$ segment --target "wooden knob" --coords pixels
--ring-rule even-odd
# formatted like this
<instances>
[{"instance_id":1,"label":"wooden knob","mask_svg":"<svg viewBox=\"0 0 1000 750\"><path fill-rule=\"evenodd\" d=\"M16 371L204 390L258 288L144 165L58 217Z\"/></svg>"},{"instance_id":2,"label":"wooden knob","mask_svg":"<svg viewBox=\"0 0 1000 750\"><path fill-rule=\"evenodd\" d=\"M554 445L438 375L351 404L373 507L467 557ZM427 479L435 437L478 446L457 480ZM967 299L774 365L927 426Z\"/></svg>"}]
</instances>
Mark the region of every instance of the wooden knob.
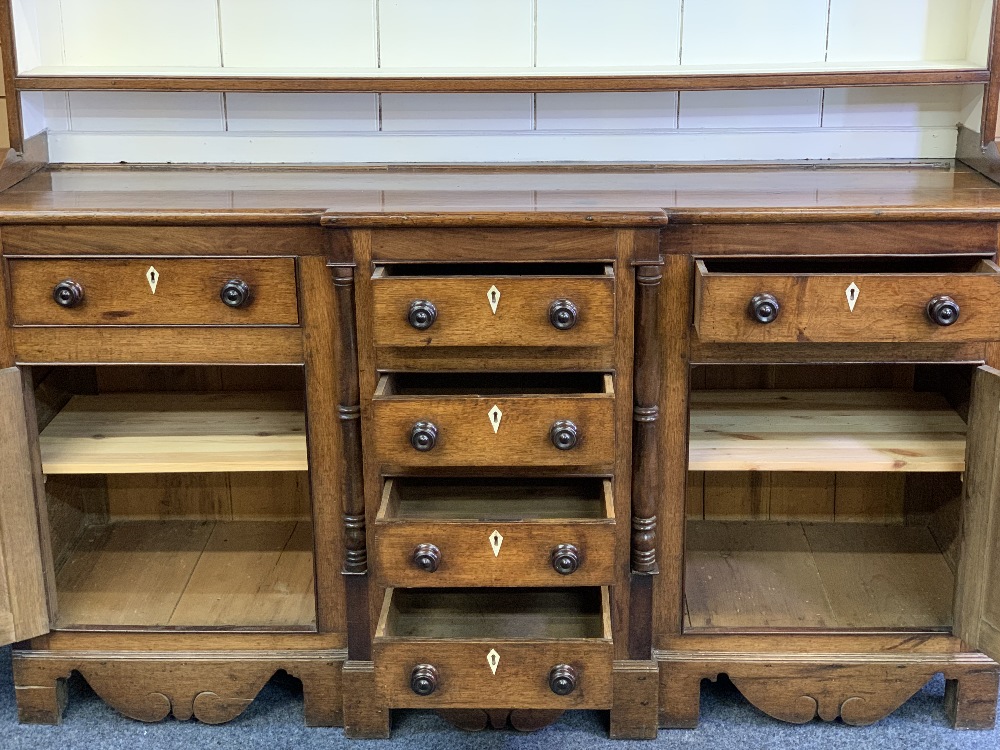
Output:
<instances>
[{"instance_id":1,"label":"wooden knob","mask_svg":"<svg viewBox=\"0 0 1000 750\"><path fill-rule=\"evenodd\" d=\"M566 664L560 664L552 668L549 675L549 685L552 692L557 695L562 696L566 696L572 693L576 689L578 677L576 669L570 665Z\"/></svg>"},{"instance_id":2,"label":"wooden knob","mask_svg":"<svg viewBox=\"0 0 1000 750\"><path fill-rule=\"evenodd\" d=\"M748 308L748 313L752 319L762 324L768 324L774 321L778 316L780 312L780 305L777 299L774 295L767 293L763 293L755 296L751 299Z\"/></svg>"},{"instance_id":3,"label":"wooden knob","mask_svg":"<svg viewBox=\"0 0 1000 750\"><path fill-rule=\"evenodd\" d=\"M411 690L418 696L428 696L432 694L437 690L438 684L438 671L433 665L427 664L419 664L412 669L410 683Z\"/></svg>"},{"instance_id":4,"label":"wooden knob","mask_svg":"<svg viewBox=\"0 0 1000 750\"><path fill-rule=\"evenodd\" d=\"M67 308L74 308L78 306L83 302L84 296L84 291L82 286L74 280L67 279L60 282L53 288L52 297L55 302L62 307Z\"/></svg>"},{"instance_id":5,"label":"wooden knob","mask_svg":"<svg viewBox=\"0 0 1000 750\"><path fill-rule=\"evenodd\" d=\"M573 422L566 420L555 421L550 430L550 438L553 445L560 450L571 450L577 445L579 438L579 431L577 427Z\"/></svg>"},{"instance_id":6,"label":"wooden knob","mask_svg":"<svg viewBox=\"0 0 1000 750\"><path fill-rule=\"evenodd\" d=\"M575 545L569 544L560 544L552 550L551 557L551 563L554 570L561 575L570 575L576 572L580 565L580 554L578 549Z\"/></svg>"},{"instance_id":7,"label":"wooden knob","mask_svg":"<svg viewBox=\"0 0 1000 750\"><path fill-rule=\"evenodd\" d=\"M428 543L422 543L417 546L413 553L413 561L416 567L429 573L433 573L437 571L441 560L441 553L439 549L436 545Z\"/></svg>"},{"instance_id":8,"label":"wooden knob","mask_svg":"<svg viewBox=\"0 0 1000 750\"><path fill-rule=\"evenodd\" d=\"M417 300L412 302L409 309L407 318L410 325L417 330L425 330L430 328L436 320L437 315L436 308L433 303L427 300Z\"/></svg>"},{"instance_id":9,"label":"wooden knob","mask_svg":"<svg viewBox=\"0 0 1000 750\"><path fill-rule=\"evenodd\" d=\"M250 303L251 299L251 290L248 284L240 279L231 279L224 284L220 292L220 297L223 303L230 307L235 309L244 307Z\"/></svg>"},{"instance_id":10,"label":"wooden knob","mask_svg":"<svg viewBox=\"0 0 1000 750\"><path fill-rule=\"evenodd\" d=\"M437 428L432 422L426 421L421 421L414 424L411 430L410 437L411 446L418 451L425 452L432 450L435 446L438 432Z\"/></svg>"},{"instance_id":11,"label":"wooden knob","mask_svg":"<svg viewBox=\"0 0 1000 750\"><path fill-rule=\"evenodd\" d=\"M551 304L549 310L549 319L552 326L558 330L568 330L572 328L576 325L578 318L578 310L575 304L568 299L558 299Z\"/></svg>"},{"instance_id":12,"label":"wooden knob","mask_svg":"<svg viewBox=\"0 0 1000 750\"><path fill-rule=\"evenodd\" d=\"M946 327L952 325L959 320L960 312L960 308L953 298L943 295L935 297L929 301L926 309L928 317L935 324Z\"/></svg>"}]
</instances>

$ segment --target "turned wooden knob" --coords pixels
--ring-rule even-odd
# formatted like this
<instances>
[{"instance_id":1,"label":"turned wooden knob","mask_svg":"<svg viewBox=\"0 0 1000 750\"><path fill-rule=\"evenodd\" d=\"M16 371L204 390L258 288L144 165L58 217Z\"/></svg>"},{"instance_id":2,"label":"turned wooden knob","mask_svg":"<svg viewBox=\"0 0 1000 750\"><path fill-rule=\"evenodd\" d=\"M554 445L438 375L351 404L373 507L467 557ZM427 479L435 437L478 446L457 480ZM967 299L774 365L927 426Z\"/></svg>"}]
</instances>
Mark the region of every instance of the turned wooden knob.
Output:
<instances>
[{"instance_id":1,"label":"turned wooden knob","mask_svg":"<svg viewBox=\"0 0 1000 750\"><path fill-rule=\"evenodd\" d=\"M413 553L413 563L420 569L429 573L433 573L437 571L441 560L441 553L439 549L436 545L428 543L422 543L417 546Z\"/></svg>"},{"instance_id":2,"label":"turned wooden knob","mask_svg":"<svg viewBox=\"0 0 1000 750\"><path fill-rule=\"evenodd\" d=\"M960 308L953 298L943 295L935 297L929 301L926 309L928 317L935 324L946 327L952 325L959 320L960 312Z\"/></svg>"},{"instance_id":3,"label":"turned wooden knob","mask_svg":"<svg viewBox=\"0 0 1000 750\"><path fill-rule=\"evenodd\" d=\"M408 313L407 320L412 327L418 330L425 330L431 327L436 320L437 314L436 308L433 303L428 300L416 300L411 303Z\"/></svg>"},{"instance_id":4,"label":"turned wooden knob","mask_svg":"<svg viewBox=\"0 0 1000 750\"><path fill-rule=\"evenodd\" d=\"M578 310L575 304L569 299L558 299L551 304L549 310L549 319L552 326L558 330L568 330L572 328L576 325L578 318Z\"/></svg>"},{"instance_id":5,"label":"turned wooden knob","mask_svg":"<svg viewBox=\"0 0 1000 750\"><path fill-rule=\"evenodd\" d=\"M435 446L438 432L437 428L432 422L426 421L421 421L414 424L411 430L410 437L411 446L418 451L425 452L432 450Z\"/></svg>"},{"instance_id":6,"label":"turned wooden knob","mask_svg":"<svg viewBox=\"0 0 1000 750\"><path fill-rule=\"evenodd\" d=\"M570 665L566 664L560 664L552 668L549 675L549 685L552 692L557 695L562 696L566 696L572 693L576 689L578 677L576 669Z\"/></svg>"},{"instance_id":7,"label":"turned wooden knob","mask_svg":"<svg viewBox=\"0 0 1000 750\"><path fill-rule=\"evenodd\" d=\"M230 307L235 309L244 307L250 303L251 299L251 290L249 285L241 279L231 279L224 284L220 292L220 297L223 303Z\"/></svg>"},{"instance_id":8,"label":"turned wooden knob","mask_svg":"<svg viewBox=\"0 0 1000 750\"><path fill-rule=\"evenodd\" d=\"M551 553L551 563L554 570L561 575L570 575L576 572L580 565L580 554L578 549L575 545L569 544L560 544L553 549Z\"/></svg>"},{"instance_id":9,"label":"turned wooden knob","mask_svg":"<svg viewBox=\"0 0 1000 750\"><path fill-rule=\"evenodd\" d=\"M777 299L774 295L767 293L763 293L755 296L751 299L748 307L748 311L750 318L762 324L768 324L773 322L778 316L780 312L780 305Z\"/></svg>"},{"instance_id":10,"label":"turned wooden knob","mask_svg":"<svg viewBox=\"0 0 1000 750\"><path fill-rule=\"evenodd\" d=\"M554 423L550 430L550 438L553 445L560 450L569 450L573 448L577 445L579 438L579 431L576 425L572 421L564 420L559 420Z\"/></svg>"},{"instance_id":11,"label":"turned wooden knob","mask_svg":"<svg viewBox=\"0 0 1000 750\"><path fill-rule=\"evenodd\" d=\"M84 296L84 291L82 286L74 280L67 279L60 282L53 288L52 297L55 302L62 307L67 308L74 308L78 306L83 302Z\"/></svg>"},{"instance_id":12,"label":"turned wooden knob","mask_svg":"<svg viewBox=\"0 0 1000 750\"><path fill-rule=\"evenodd\" d=\"M434 693L438 686L438 671L433 665L427 664L419 664L412 669L410 683L411 690L418 696L428 696Z\"/></svg>"}]
</instances>

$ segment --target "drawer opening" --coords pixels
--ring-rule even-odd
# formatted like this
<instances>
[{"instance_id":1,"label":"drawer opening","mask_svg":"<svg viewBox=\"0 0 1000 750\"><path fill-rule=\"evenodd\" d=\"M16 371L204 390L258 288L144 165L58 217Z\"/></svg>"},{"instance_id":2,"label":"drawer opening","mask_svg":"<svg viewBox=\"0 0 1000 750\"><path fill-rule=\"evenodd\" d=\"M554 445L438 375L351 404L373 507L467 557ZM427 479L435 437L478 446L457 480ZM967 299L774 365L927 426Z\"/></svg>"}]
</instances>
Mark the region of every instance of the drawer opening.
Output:
<instances>
[{"instance_id":1,"label":"drawer opening","mask_svg":"<svg viewBox=\"0 0 1000 750\"><path fill-rule=\"evenodd\" d=\"M614 392L613 375L603 373L561 373L535 372L531 373L388 373L381 376L375 392L375 397L448 396L466 396L470 397L556 395L589 395L612 396Z\"/></svg>"},{"instance_id":2,"label":"drawer opening","mask_svg":"<svg viewBox=\"0 0 1000 750\"><path fill-rule=\"evenodd\" d=\"M598 478L521 480L507 478L435 479L396 477L386 480L378 521L455 520L459 521L510 522L569 519L576 520L604 520L615 518L611 480Z\"/></svg>"},{"instance_id":3,"label":"drawer opening","mask_svg":"<svg viewBox=\"0 0 1000 750\"><path fill-rule=\"evenodd\" d=\"M567 589L388 589L376 634L377 638L422 639L434 640L455 639L538 640L565 639L611 639L610 613L607 588L588 587Z\"/></svg>"},{"instance_id":4,"label":"drawer opening","mask_svg":"<svg viewBox=\"0 0 1000 750\"><path fill-rule=\"evenodd\" d=\"M990 275L1000 273L1000 269L991 260L966 256L934 256L926 257L869 258L865 257L808 258L723 258L701 259L696 262L701 275L712 274L765 275L769 274L788 275L828 274L843 275L877 274L946 274L965 273Z\"/></svg>"},{"instance_id":5,"label":"drawer opening","mask_svg":"<svg viewBox=\"0 0 1000 750\"><path fill-rule=\"evenodd\" d=\"M60 629L315 631L316 620L312 515L307 458L302 367L67 366L33 369L48 520L58 606L53 625Z\"/></svg>"},{"instance_id":6,"label":"drawer opening","mask_svg":"<svg viewBox=\"0 0 1000 750\"><path fill-rule=\"evenodd\" d=\"M400 277L468 277L495 276L543 276L560 277L597 276L614 277L613 265L601 263L560 262L540 263L505 263L485 262L483 263L406 263L383 265L376 267L373 278Z\"/></svg>"},{"instance_id":7,"label":"drawer opening","mask_svg":"<svg viewBox=\"0 0 1000 750\"><path fill-rule=\"evenodd\" d=\"M735 632L779 630L952 632L957 575L961 555L960 522L966 455L966 418L969 408L971 367L962 365L792 365L695 367L692 372L685 568L685 630L697 632Z\"/></svg>"}]
</instances>

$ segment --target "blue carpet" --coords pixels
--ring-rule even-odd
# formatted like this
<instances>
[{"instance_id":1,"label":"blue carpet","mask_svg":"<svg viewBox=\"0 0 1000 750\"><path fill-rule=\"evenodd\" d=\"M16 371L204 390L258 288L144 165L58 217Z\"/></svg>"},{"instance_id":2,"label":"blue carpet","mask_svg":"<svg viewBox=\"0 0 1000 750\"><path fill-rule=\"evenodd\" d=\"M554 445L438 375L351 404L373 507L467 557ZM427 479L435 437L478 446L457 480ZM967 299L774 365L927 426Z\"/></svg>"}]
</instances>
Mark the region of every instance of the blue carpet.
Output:
<instances>
[{"instance_id":1,"label":"blue carpet","mask_svg":"<svg viewBox=\"0 0 1000 750\"><path fill-rule=\"evenodd\" d=\"M937 679L890 717L872 727L857 728L817 721L805 726L793 726L772 720L749 705L724 679L703 689L701 726L695 730L660 730L658 742L613 742L607 739L606 714L598 712L570 712L558 723L534 734L490 730L474 734L456 731L432 712L403 711L395 713L392 741L347 741L341 729L310 729L303 726L301 692L297 681L280 675L270 682L242 716L225 726L212 726L169 719L159 724L144 724L121 717L97 698L77 676L70 683L70 699L62 727L18 725L8 649L0 649L0 749L5 750L93 750L97 748L142 748L146 750L193 750L197 748L231 748L271 750L317 748L332 750L349 745L374 750L413 748L432 750L440 748L558 748L562 750L585 750L658 746L743 750L802 748L881 750L931 748L966 750L1000 747L1000 732L962 732L950 730L943 707L944 680Z\"/></svg>"}]
</instances>

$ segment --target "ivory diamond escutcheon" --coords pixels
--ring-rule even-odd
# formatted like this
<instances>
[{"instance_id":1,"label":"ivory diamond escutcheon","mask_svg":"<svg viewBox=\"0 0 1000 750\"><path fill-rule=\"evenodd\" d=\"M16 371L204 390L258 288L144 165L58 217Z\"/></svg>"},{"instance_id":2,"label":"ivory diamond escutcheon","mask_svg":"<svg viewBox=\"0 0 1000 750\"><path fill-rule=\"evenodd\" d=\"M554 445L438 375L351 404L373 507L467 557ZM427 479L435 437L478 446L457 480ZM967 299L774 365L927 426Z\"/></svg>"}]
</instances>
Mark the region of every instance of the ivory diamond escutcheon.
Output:
<instances>
[{"instance_id":1,"label":"ivory diamond escutcheon","mask_svg":"<svg viewBox=\"0 0 1000 750\"><path fill-rule=\"evenodd\" d=\"M495 649L491 649L487 655L487 661L490 668L494 676L496 675L497 669L499 665L500 657L498 653Z\"/></svg>"},{"instance_id":2,"label":"ivory diamond escutcheon","mask_svg":"<svg viewBox=\"0 0 1000 750\"><path fill-rule=\"evenodd\" d=\"M860 289L853 281L845 291L851 313L854 311L856 303L860 294Z\"/></svg>"},{"instance_id":3,"label":"ivory diamond escutcheon","mask_svg":"<svg viewBox=\"0 0 1000 750\"><path fill-rule=\"evenodd\" d=\"M152 266L150 266L146 273L146 277L152 293L155 294L159 279L158 271Z\"/></svg>"},{"instance_id":4,"label":"ivory diamond escutcheon","mask_svg":"<svg viewBox=\"0 0 1000 750\"><path fill-rule=\"evenodd\" d=\"M494 315L496 316L500 300L501 294L498 288L494 285L488 290L487 294L490 306Z\"/></svg>"},{"instance_id":5,"label":"ivory diamond escutcheon","mask_svg":"<svg viewBox=\"0 0 1000 750\"><path fill-rule=\"evenodd\" d=\"M504 538L499 532L498 530L493 530L488 538L495 557L498 557Z\"/></svg>"},{"instance_id":6,"label":"ivory diamond escutcheon","mask_svg":"<svg viewBox=\"0 0 1000 750\"><path fill-rule=\"evenodd\" d=\"M488 414L491 425L495 434L498 433L503 416L502 412L496 404L490 410Z\"/></svg>"}]
</instances>

